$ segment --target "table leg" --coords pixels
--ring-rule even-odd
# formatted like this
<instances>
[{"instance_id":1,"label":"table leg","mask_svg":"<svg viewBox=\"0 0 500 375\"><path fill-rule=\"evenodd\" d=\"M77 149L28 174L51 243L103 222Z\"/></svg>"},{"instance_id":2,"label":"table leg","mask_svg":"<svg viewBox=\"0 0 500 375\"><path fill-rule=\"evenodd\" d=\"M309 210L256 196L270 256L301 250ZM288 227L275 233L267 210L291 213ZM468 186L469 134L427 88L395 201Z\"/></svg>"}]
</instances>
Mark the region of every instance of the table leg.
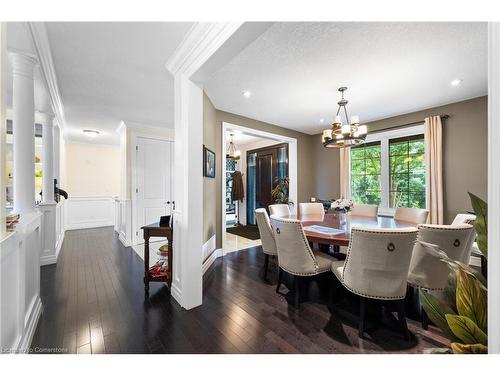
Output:
<instances>
[{"instance_id":1,"label":"table leg","mask_svg":"<svg viewBox=\"0 0 500 375\"><path fill-rule=\"evenodd\" d=\"M145 273L144 277L145 291L146 293L149 292L149 235L145 234L144 253L144 259Z\"/></svg>"},{"instance_id":2,"label":"table leg","mask_svg":"<svg viewBox=\"0 0 500 375\"><path fill-rule=\"evenodd\" d=\"M170 288L172 283L173 275L173 271L172 267L173 261L173 254L172 237L168 238L168 268L169 276L168 287Z\"/></svg>"}]
</instances>

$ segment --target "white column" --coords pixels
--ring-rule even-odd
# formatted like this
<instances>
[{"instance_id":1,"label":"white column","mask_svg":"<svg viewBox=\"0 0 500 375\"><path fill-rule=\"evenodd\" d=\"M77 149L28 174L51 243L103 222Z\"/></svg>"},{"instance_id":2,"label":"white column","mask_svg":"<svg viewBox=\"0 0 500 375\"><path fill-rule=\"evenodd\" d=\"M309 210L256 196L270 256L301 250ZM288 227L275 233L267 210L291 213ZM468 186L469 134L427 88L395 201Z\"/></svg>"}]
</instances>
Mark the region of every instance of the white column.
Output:
<instances>
[{"instance_id":1,"label":"white column","mask_svg":"<svg viewBox=\"0 0 500 375\"><path fill-rule=\"evenodd\" d=\"M54 203L54 153L53 130L53 122L54 116L52 113L40 112L39 117L42 123L42 169L43 173L42 184L42 203Z\"/></svg>"},{"instance_id":2,"label":"white column","mask_svg":"<svg viewBox=\"0 0 500 375\"><path fill-rule=\"evenodd\" d=\"M498 271L500 267L500 233L498 229L500 225L500 197L498 193L498 187L500 183L500 169L497 164L500 157L500 150L498 146L500 141L500 23L489 23L489 64L488 121L488 225L489 229L488 236L488 348L489 354L500 354L500 314L500 275Z\"/></svg>"},{"instance_id":3,"label":"white column","mask_svg":"<svg viewBox=\"0 0 500 375\"><path fill-rule=\"evenodd\" d=\"M58 186L61 187L60 174L60 129L58 125L55 125L53 129L54 142L53 143L54 152L53 155L54 159L53 163L54 173L53 175L55 179L57 179Z\"/></svg>"},{"instance_id":4,"label":"white column","mask_svg":"<svg viewBox=\"0 0 500 375\"><path fill-rule=\"evenodd\" d=\"M34 68L37 62L36 58L29 55L18 53L9 53L13 70L13 152L14 166L13 170L14 176L14 212L25 216L35 211L35 168L34 161L35 157L34 146L35 135L34 130Z\"/></svg>"}]
</instances>

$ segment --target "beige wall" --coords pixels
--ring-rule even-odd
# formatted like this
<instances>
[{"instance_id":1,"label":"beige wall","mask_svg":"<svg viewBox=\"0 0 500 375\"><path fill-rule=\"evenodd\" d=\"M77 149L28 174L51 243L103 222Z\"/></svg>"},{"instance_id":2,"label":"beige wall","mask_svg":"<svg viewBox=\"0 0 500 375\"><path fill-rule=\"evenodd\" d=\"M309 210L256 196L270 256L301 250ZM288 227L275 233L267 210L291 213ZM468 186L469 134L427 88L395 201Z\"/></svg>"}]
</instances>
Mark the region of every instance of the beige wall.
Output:
<instances>
[{"instance_id":1,"label":"beige wall","mask_svg":"<svg viewBox=\"0 0 500 375\"><path fill-rule=\"evenodd\" d=\"M105 196L118 196L120 192L120 146L79 143L74 143L66 142L65 147L65 188L70 197Z\"/></svg>"},{"instance_id":2,"label":"beige wall","mask_svg":"<svg viewBox=\"0 0 500 375\"><path fill-rule=\"evenodd\" d=\"M407 123L422 121L426 117L431 115L446 114L451 117L443 122L444 181L444 197L445 223L449 223L457 213L466 211L471 209L467 192L469 191L485 199L487 198L487 96L473 99L403 115L372 122L367 124L369 132L392 128ZM314 143L315 147L316 167L315 194L320 198L335 198L339 196L339 155L337 150L325 150L321 144L321 135L316 135Z\"/></svg>"},{"instance_id":3,"label":"beige wall","mask_svg":"<svg viewBox=\"0 0 500 375\"><path fill-rule=\"evenodd\" d=\"M216 206L218 201L222 205L221 196L222 192L217 190L217 181L221 176L221 156L219 152L216 156L216 178L203 177L203 242L208 241L213 235L217 233L217 248L221 247L220 237L221 235L221 217L216 215L221 212L221 208ZM217 127L216 114L216 110L208 97L204 93L203 100L203 122L204 126L203 133L203 144L210 150L215 151L217 142L216 138L221 136L221 127Z\"/></svg>"},{"instance_id":4,"label":"beige wall","mask_svg":"<svg viewBox=\"0 0 500 375\"><path fill-rule=\"evenodd\" d=\"M308 201L315 191L313 178L314 174L314 170L310 166L314 164L313 152L313 137L309 135L241 116L217 110L215 108L206 95L204 95L204 142L206 146L216 152L216 176L215 181L206 181L212 179L204 178L204 223L205 241L209 239L213 234L214 227L217 235L217 248L221 248L222 230L222 181L221 177L222 167L221 162L222 144L222 122L224 122L272 133L297 139L298 169L298 198L299 202ZM212 211L215 203L215 213ZM215 200L215 202L209 202L207 201Z\"/></svg>"},{"instance_id":5,"label":"beige wall","mask_svg":"<svg viewBox=\"0 0 500 375\"><path fill-rule=\"evenodd\" d=\"M321 134L312 136L313 140L313 157L315 161L314 164L314 196L319 199L335 199L340 197L340 154L338 149L327 148L323 147Z\"/></svg>"}]
</instances>

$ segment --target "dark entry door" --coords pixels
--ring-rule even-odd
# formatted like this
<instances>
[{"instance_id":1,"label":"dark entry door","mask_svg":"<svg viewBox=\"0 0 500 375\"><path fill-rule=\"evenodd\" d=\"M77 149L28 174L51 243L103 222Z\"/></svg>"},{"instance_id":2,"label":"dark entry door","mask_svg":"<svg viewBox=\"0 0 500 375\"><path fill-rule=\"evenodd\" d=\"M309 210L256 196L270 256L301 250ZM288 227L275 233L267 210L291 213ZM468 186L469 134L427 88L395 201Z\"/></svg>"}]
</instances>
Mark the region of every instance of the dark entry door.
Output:
<instances>
[{"instance_id":1,"label":"dark entry door","mask_svg":"<svg viewBox=\"0 0 500 375\"><path fill-rule=\"evenodd\" d=\"M274 203L272 196L272 190L276 185L279 180L288 176L288 144L279 144L263 148L247 151L247 224L256 225L255 219L254 210L258 208L265 208Z\"/></svg>"},{"instance_id":2,"label":"dark entry door","mask_svg":"<svg viewBox=\"0 0 500 375\"><path fill-rule=\"evenodd\" d=\"M257 152L256 159L256 208L266 208L273 203L271 192L278 177L277 170L277 159L278 155L277 149L272 149L264 151Z\"/></svg>"}]
</instances>

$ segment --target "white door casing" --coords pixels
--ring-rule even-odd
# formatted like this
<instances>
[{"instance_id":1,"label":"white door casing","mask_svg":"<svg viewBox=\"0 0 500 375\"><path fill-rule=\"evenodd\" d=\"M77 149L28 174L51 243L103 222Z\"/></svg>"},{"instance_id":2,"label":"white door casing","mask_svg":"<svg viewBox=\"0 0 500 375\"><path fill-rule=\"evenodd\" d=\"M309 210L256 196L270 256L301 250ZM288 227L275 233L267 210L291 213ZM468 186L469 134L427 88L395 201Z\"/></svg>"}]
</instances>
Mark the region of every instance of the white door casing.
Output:
<instances>
[{"instance_id":1,"label":"white door casing","mask_svg":"<svg viewBox=\"0 0 500 375\"><path fill-rule=\"evenodd\" d=\"M172 142L156 139L141 137L137 137L136 154L135 192L134 192L137 204L135 226L136 243L143 243L141 227L159 221L160 216L167 215L171 215L173 203L172 196L172 153L173 147Z\"/></svg>"}]
</instances>

